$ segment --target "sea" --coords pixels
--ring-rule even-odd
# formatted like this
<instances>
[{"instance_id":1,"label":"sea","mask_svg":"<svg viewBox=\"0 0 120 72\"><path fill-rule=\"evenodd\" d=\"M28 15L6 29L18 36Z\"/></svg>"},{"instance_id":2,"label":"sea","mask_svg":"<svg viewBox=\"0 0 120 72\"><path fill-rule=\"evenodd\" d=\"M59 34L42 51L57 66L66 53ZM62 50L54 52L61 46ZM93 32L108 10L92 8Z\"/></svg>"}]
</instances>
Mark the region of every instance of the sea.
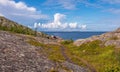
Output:
<instances>
[{"instance_id":1,"label":"sea","mask_svg":"<svg viewBox=\"0 0 120 72\"><path fill-rule=\"evenodd\" d=\"M66 40L70 40L70 39L74 40L87 38L95 35L100 35L104 33L107 33L105 32L45 32L46 34L51 35L57 36L62 38Z\"/></svg>"}]
</instances>

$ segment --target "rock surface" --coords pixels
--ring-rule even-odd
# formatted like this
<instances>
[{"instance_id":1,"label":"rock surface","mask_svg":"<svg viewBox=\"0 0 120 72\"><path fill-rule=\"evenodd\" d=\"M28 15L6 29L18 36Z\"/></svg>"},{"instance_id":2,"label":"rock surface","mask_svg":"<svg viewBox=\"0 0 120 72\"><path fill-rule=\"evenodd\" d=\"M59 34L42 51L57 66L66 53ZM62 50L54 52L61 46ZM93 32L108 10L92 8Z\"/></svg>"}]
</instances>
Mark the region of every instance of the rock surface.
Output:
<instances>
[{"instance_id":1,"label":"rock surface","mask_svg":"<svg viewBox=\"0 0 120 72\"><path fill-rule=\"evenodd\" d=\"M117 48L120 48L120 29L119 27L116 31L105 33L101 35L95 36L90 37L85 39L79 39L75 41L74 40L74 45L79 46L85 43L91 42L95 40L99 40L103 42L105 46L112 45L113 45Z\"/></svg>"},{"instance_id":2,"label":"rock surface","mask_svg":"<svg viewBox=\"0 0 120 72\"><path fill-rule=\"evenodd\" d=\"M4 31L0 31L0 72L52 72L53 71L58 72L68 72L70 71L73 72L87 72L87 69L86 69L82 67L71 63L66 61L61 63L55 62L48 59L46 55L43 51L43 48L39 46L39 47L34 46L29 44L28 42L27 44L27 41L30 37L26 35L18 34L16 34ZM53 40L50 40L52 41L48 42L48 39L35 37L31 37L37 40L42 43L49 43L51 42L53 44L58 43ZM66 70L65 68L66 68L68 69ZM62 66L64 67L61 67ZM70 70L68 71L67 70Z\"/></svg>"},{"instance_id":3,"label":"rock surface","mask_svg":"<svg viewBox=\"0 0 120 72\"><path fill-rule=\"evenodd\" d=\"M38 47L32 46L25 42L25 38L20 37L6 32L0 32L0 72L39 72L43 71L41 72L46 72L50 70L51 68L55 66L54 63L47 59L42 53L38 53L38 51L36 51L41 49L41 47Z\"/></svg>"}]
</instances>

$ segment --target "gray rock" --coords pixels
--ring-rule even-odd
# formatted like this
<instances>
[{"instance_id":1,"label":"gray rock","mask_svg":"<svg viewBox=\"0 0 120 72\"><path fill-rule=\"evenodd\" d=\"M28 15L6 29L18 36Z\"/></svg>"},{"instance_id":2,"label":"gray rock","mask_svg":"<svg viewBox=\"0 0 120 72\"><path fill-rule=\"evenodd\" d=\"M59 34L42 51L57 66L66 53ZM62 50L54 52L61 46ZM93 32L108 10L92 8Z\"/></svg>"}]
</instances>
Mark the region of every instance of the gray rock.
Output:
<instances>
[{"instance_id":1,"label":"gray rock","mask_svg":"<svg viewBox=\"0 0 120 72\"><path fill-rule=\"evenodd\" d=\"M30 38L28 36L19 34L15 34L3 31L0 31L0 72L51 72L49 71L54 70L60 72L65 72L67 71L63 68L61 68L61 65L63 65L70 70L74 72L87 72L86 69L80 66L76 65L72 63L67 62L59 63L54 62L48 59L44 52L43 53L43 48L41 47L36 47L32 45L31 45L26 41ZM39 43L40 42L44 43L49 39L35 37L32 39L36 39ZM46 43L51 43L50 42L54 44L57 42L53 40L52 42L52 40ZM44 42L43 41L41 40L44 40Z\"/></svg>"},{"instance_id":2,"label":"gray rock","mask_svg":"<svg viewBox=\"0 0 120 72\"><path fill-rule=\"evenodd\" d=\"M74 72L88 72L88 70L84 68L74 64L66 61L67 62L64 62L61 64L68 68L72 70Z\"/></svg>"},{"instance_id":3,"label":"gray rock","mask_svg":"<svg viewBox=\"0 0 120 72\"><path fill-rule=\"evenodd\" d=\"M41 50L41 48L39 47L32 46L24 41L25 38L19 37L21 36L16 36L16 35L5 32L0 32L0 72L46 72L50 71L52 67L55 67L54 63L46 58L42 53L38 53L38 51L36 50Z\"/></svg>"},{"instance_id":4,"label":"gray rock","mask_svg":"<svg viewBox=\"0 0 120 72\"><path fill-rule=\"evenodd\" d=\"M79 39L75 41L74 40L74 45L79 46L85 43L91 42L97 40L98 40L102 41L102 45L103 44L106 46L110 45L114 45L115 47L120 48L120 29L119 27L116 31L105 33L101 35L97 36L93 36L85 39Z\"/></svg>"},{"instance_id":5,"label":"gray rock","mask_svg":"<svg viewBox=\"0 0 120 72\"><path fill-rule=\"evenodd\" d=\"M109 40L105 42L105 46L107 46L112 45L110 46L114 45L116 48L120 48L120 40Z\"/></svg>"}]
</instances>

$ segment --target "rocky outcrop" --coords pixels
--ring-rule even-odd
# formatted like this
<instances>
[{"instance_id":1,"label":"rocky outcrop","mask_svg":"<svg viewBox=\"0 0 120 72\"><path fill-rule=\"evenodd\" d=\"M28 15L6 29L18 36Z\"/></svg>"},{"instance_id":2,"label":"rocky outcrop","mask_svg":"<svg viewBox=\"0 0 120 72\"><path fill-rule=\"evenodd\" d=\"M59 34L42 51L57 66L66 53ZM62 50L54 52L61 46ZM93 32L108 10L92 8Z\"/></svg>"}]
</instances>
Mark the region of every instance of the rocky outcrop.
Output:
<instances>
[{"instance_id":1,"label":"rocky outcrop","mask_svg":"<svg viewBox=\"0 0 120 72\"><path fill-rule=\"evenodd\" d=\"M85 39L79 39L75 41L74 40L74 45L79 46L85 43L90 42L97 40L99 40L103 42L105 46L112 45L113 45L117 48L120 48L120 29L119 27L116 31L105 33L101 35L95 36L90 37Z\"/></svg>"},{"instance_id":2,"label":"rocky outcrop","mask_svg":"<svg viewBox=\"0 0 120 72\"><path fill-rule=\"evenodd\" d=\"M38 32L31 29L27 27L17 23L18 22L15 22L4 17L0 16L0 30L13 32L16 33L27 35L32 35L33 36L46 38L60 41L64 39L62 39L56 36L52 37L54 36L50 36L42 32Z\"/></svg>"},{"instance_id":3,"label":"rocky outcrop","mask_svg":"<svg viewBox=\"0 0 120 72\"><path fill-rule=\"evenodd\" d=\"M70 72L68 71L75 72L87 72L87 69L84 68L78 65L65 61L66 62L61 62L61 63L50 60L47 56L47 53L42 49L45 48L41 46L37 46L31 45L29 42L28 44L29 39L35 40L40 43L49 44L57 44L56 40L52 40L45 38L41 37L37 37L26 35L13 33L4 31L0 31L0 72Z\"/></svg>"},{"instance_id":4,"label":"rocky outcrop","mask_svg":"<svg viewBox=\"0 0 120 72\"><path fill-rule=\"evenodd\" d=\"M120 48L120 40L110 40L106 41L104 45L107 46L111 45L115 45L117 47L115 48Z\"/></svg>"},{"instance_id":5,"label":"rocky outcrop","mask_svg":"<svg viewBox=\"0 0 120 72\"><path fill-rule=\"evenodd\" d=\"M45 72L50 71L52 67L55 67L55 64L51 61L46 58L42 53L38 53L39 50L41 50L41 47L36 47L29 44L24 40L27 40L23 37L19 36L6 32L0 31L0 72Z\"/></svg>"}]
</instances>

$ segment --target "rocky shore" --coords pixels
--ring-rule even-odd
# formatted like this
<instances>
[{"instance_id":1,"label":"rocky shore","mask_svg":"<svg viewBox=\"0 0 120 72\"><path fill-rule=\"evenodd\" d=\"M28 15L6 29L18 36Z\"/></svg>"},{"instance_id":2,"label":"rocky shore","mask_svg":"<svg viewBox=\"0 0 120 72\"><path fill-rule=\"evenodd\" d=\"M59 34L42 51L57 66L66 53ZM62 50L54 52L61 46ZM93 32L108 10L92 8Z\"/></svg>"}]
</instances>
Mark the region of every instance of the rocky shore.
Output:
<instances>
[{"instance_id":1,"label":"rocky shore","mask_svg":"<svg viewBox=\"0 0 120 72\"><path fill-rule=\"evenodd\" d=\"M74 42L74 45L79 46L85 43L91 42L97 40L103 41L101 42L104 43L105 46L112 45L113 45L117 48L120 48L120 29L119 27L116 31L105 33L101 35L95 36L90 37L85 39L79 39Z\"/></svg>"}]
</instances>

